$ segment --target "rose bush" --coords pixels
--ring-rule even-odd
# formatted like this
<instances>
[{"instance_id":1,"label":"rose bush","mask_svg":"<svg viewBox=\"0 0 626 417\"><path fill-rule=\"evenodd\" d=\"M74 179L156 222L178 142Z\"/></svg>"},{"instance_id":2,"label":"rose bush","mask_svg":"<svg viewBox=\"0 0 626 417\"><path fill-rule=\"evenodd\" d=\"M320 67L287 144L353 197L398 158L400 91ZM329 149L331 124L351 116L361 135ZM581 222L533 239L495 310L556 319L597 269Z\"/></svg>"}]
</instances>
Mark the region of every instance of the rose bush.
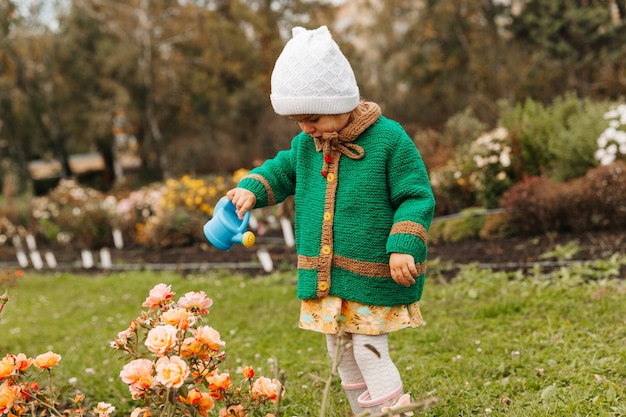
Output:
<instances>
[{"instance_id":1,"label":"rose bush","mask_svg":"<svg viewBox=\"0 0 626 417\"><path fill-rule=\"evenodd\" d=\"M52 415L70 417L94 416L107 417L116 410L110 403L100 402L90 410L86 409L85 396L77 389L71 399L64 399L67 388L59 389L52 384L52 369L57 366L62 359L61 355L49 351L33 358L27 357L24 353L12 354L6 354L0 361L0 415L7 415L12 417ZM46 384L39 379L45 380L47 376Z\"/></svg>"},{"instance_id":2,"label":"rose bush","mask_svg":"<svg viewBox=\"0 0 626 417\"><path fill-rule=\"evenodd\" d=\"M220 367L225 357L225 344L217 330L204 322L213 301L203 292L188 292L174 302L175 294L169 285L161 283L152 288L142 306L148 308L111 342L111 347L128 355L131 359L120 372L120 377L128 386L132 398L143 403L132 412L133 417L158 415L171 417L190 415L208 416L211 411L218 408L220 416L270 416L270 409L277 410L284 393L283 385L278 380L261 376L255 379L254 369L249 366L242 368L240 381L233 380L229 372L222 371Z\"/></svg>"},{"instance_id":3,"label":"rose bush","mask_svg":"<svg viewBox=\"0 0 626 417\"><path fill-rule=\"evenodd\" d=\"M140 404L131 412L131 417L161 416L166 417L218 415L222 417L232 416L245 417L262 416L269 417L277 415L284 392L283 384L277 378L255 377L254 367L243 366L240 378L234 378L220 367L225 359L225 343L216 329L205 323L213 302L204 292L188 292L174 302L175 294L169 285L161 283L152 288L142 306L147 308L109 343L114 350L132 358L121 369L119 376L128 387L131 398ZM99 402L90 409L81 390L68 391L71 386L59 388L52 383L52 371L61 361L62 355L49 351L32 358L22 353L5 355L0 361L0 416L17 417L55 415L61 417L78 417L89 416L108 417L117 409L109 403ZM0 299L0 313L8 300L6 292Z\"/></svg>"}]
</instances>

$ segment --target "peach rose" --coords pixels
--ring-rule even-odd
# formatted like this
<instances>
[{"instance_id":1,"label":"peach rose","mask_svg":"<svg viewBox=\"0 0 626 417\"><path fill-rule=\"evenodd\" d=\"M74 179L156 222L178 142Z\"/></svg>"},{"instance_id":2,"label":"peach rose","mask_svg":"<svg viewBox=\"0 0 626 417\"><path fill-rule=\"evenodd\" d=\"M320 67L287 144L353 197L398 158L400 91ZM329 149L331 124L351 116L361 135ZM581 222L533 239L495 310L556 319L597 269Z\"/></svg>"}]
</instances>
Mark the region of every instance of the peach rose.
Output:
<instances>
[{"instance_id":1,"label":"peach rose","mask_svg":"<svg viewBox=\"0 0 626 417\"><path fill-rule=\"evenodd\" d=\"M178 397L183 402L195 406L197 409L199 414L203 416L207 416L209 412L214 408L214 403L212 399L208 393L202 392L196 388L189 391L187 397Z\"/></svg>"},{"instance_id":2,"label":"peach rose","mask_svg":"<svg viewBox=\"0 0 626 417\"><path fill-rule=\"evenodd\" d=\"M149 311L153 311L170 299L176 294L171 291L171 286L161 283L151 289L148 296L142 305L144 307L150 307Z\"/></svg>"},{"instance_id":3,"label":"peach rose","mask_svg":"<svg viewBox=\"0 0 626 417\"><path fill-rule=\"evenodd\" d=\"M160 357L165 355L177 342L177 328L169 324L168 324L155 327L149 331L145 343L146 347L152 352Z\"/></svg>"},{"instance_id":4,"label":"peach rose","mask_svg":"<svg viewBox=\"0 0 626 417\"><path fill-rule=\"evenodd\" d=\"M170 324L176 326L181 329L186 331L189 327L190 323L193 324L194 320L192 317L191 321L187 310L178 308L168 310L161 315L161 320L166 324Z\"/></svg>"},{"instance_id":5,"label":"peach rose","mask_svg":"<svg viewBox=\"0 0 626 417\"><path fill-rule=\"evenodd\" d=\"M222 373L220 374L215 374L208 377L206 379L209 385L209 390L211 396L219 401L224 398L224 391L229 390L232 386L232 382L229 373Z\"/></svg>"},{"instance_id":6,"label":"peach rose","mask_svg":"<svg viewBox=\"0 0 626 417\"><path fill-rule=\"evenodd\" d=\"M257 379L253 384L251 388L251 392L256 399L260 397L269 399L273 402L277 402L279 394L282 388L280 382L276 379L272 379L262 376Z\"/></svg>"},{"instance_id":7,"label":"peach rose","mask_svg":"<svg viewBox=\"0 0 626 417\"><path fill-rule=\"evenodd\" d=\"M34 358L33 364L37 367L43 369L49 369L57 365L61 359L61 355L49 351L45 353L38 356Z\"/></svg>"},{"instance_id":8,"label":"peach rose","mask_svg":"<svg viewBox=\"0 0 626 417\"><path fill-rule=\"evenodd\" d=\"M130 417L149 417L152 415L147 407L136 407L131 413Z\"/></svg>"},{"instance_id":9,"label":"peach rose","mask_svg":"<svg viewBox=\"0 0 626 417\"><path fill-rule=\"evenodd\" d=\"M19 394L20 390L18 386L10 384L9 381L5 381L0 387L0 415L8 414L13 406L16 398Z\"/></svg>"},{"instance_id":10,"label":"peach rose","mask_svg":"<svg viewBox=\"0 0 626 417\"><path fill-rule=\"evenodd\" d=\"M116 408L109 403L103 402L99 402L96 407L95 406L93 410L98 416L99 417L107 417L111 415L115 410Z\"/></svg>"},{"instance_id":11,"label":"peach rose","mask_svg":"<svg viewBox=\"0 0 626 417\"><path fill-rule=\"evenodd\" d=\"M238 404L239 405L234 405L227 407L229 408L224 408L220 409L219 413L219 417L246 417L247 415L245 412L244 408L242 405Z\"/></svg>"},{"instance_id":12,"label":"peach rose","mask_svg":"<svg viewBox=\"0 0 626 417\"><path fill-rule=\"evenodd\" d=\"M200 291L201 292L187 292L177 303L179 307L201 314L208 314L208 310L213 304L212 299L208 298L204 292Z\"/></svg>"},{"instance_id":13,"label":"peach rose","mask_svg":"<svg viewBox=\"0 0 626 417\"><path fill-rule=\"evenodd\" d=\"M214 351L218 351L225 346L225 342L221 340L220 335L218 331L209 326L202 326L193 330L194 337L201 343L206 346L210 349Z\"/></svg>"},{"instance_id":14,"label":"peach rose","mask_svg":"<svg viewBox=\"0 0 626 417\"><path fill-rule=\"evenodd\" d=\"M132 387L144 389L148 389L152 386L153 372L153 368L152 361L145 359L135 359L124 366L119 375L123 382L130 385Z\"/></svg>"},{"instance_id":15,"label":"peach rose","mask_svg":"<svg viewBox=\"0 0 626 417\"><path fill-rule=\"evenodd\" d=\"M201 359L208 359L209 357L208 353L204 345L194 338L193 337L189 337L184 340L180 350L180 356L184 358L188 358L196 356Z\"/></svg>"},{"instance_id":16,"label":"peach rose","mask_svg":"<svg viewBox=\"0 0 626 417\"><path fill-rule=\"evenodd\" d=\"M15 369L18 373L21 372L25 372L30 366L33 362L33 358L29 358L23 353L19 353L18 355L14 357L15 365Z\"/></svg>"},{"instance_id":17,"label":"peach rose","mask_svg":"<svg viewBox=\"0 0 626 417\"><path fill-rule=\"evenodd\" d=\"M242 372L243 376L247 379L251 379L253 378L255 374L254 370L251 366L247 366L243 368L242 367Z\"/></svg>"},{"instance_id":18,"label":"peach rose","mask_svg":"<svg viewBox=\"0 0 626 417\"><path fill-rule=\"evenodd\" d=\"M184 360L177 356L170 357L161 357L156 363L156 380L167 387L172 387L177 388L181 386L190 373L189 367Z\"/></svg>"},{"instance_id":19,"label":"peach rose","mask_svg":"<svg viewBox=\"0 0 626 417\"><path fill-rule=\"evenodd\" d=\"M8 354L0 360L0 381L5 379L15 374L16 371L14 355Z\"/></svg>"}]
</instances>

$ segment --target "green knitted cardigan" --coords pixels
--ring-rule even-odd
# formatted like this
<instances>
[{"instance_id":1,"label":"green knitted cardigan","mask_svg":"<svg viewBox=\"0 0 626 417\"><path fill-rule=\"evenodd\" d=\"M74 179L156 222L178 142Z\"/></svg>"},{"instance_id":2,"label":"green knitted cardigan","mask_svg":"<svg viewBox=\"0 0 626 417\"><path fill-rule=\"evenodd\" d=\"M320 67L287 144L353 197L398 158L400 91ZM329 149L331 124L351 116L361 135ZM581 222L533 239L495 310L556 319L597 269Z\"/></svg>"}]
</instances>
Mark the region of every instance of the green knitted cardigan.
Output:
<instances>
[{"instance_id":1,"label":"green knitted cardigan","mask_svg":"<svg viewBox=\"0 0 626 417\"><path fill-rule=\"evenodd\" d=\"M370 305L392 306L412 303L420 300L425 282L427 247L427 234L433 215L435 203L427 172L419 152L410 138L399 124L381 115L379 106L370 102L361 102L353 112L351 122L338 133L324 134L323 139L315 139L303 132L295 136L290 149L281 151L273 158L253 170L241 180L238 186L252 191L257 197L256 208L277 204L290 195L294 195L295 211L295 233L298 262L297 296L304 300L332 295ZM394 252L413 254L419 273L416 283L407 288L395 282L390 276L389 255Z\"/></svg>"}]
</instances>

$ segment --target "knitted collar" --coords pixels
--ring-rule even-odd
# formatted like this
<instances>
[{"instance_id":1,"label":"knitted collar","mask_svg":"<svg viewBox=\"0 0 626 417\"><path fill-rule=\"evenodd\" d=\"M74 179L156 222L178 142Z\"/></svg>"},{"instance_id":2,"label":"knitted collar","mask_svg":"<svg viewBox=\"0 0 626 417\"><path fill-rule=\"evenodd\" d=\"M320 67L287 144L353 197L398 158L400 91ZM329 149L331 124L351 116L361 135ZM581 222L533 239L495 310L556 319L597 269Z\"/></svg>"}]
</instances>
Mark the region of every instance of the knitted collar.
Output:
<instances>
[{"instance_id":1,"label":"knitted collar","mask_svg":"<svg viewBox=\"0 0 626 417\"><path fill-rule=\"evenodd\" d=\"M361 101L357 107L352 112L349 122L340 132L324 133L321 139L315 138L316 149L318 152L323 150L326 143L332 142L337 143L347 143L352 142L364 131L378 120L381 115L380 107L376 103L372 102Z\"/></svg>"},{"instance_id":2,"label":"knitted collar","mask_svg":"<svg viewBox=\"0 0 626 417\"><path fill-rule=\"evenodd\" d=\"M314 138L317 152L323 151L324 159L322 170L322 175L326 177L328 170L328 164L333 160L332 151L335 150L343 154L352 159L358 160L364 158L364 151L362 147L353 142L361 133L378 120L381 114L380 108L376 103L361 101L357 107L350 115L350 120L346 126L338 132L324 133L321 139Z\"/></svg>"}]
</instances>

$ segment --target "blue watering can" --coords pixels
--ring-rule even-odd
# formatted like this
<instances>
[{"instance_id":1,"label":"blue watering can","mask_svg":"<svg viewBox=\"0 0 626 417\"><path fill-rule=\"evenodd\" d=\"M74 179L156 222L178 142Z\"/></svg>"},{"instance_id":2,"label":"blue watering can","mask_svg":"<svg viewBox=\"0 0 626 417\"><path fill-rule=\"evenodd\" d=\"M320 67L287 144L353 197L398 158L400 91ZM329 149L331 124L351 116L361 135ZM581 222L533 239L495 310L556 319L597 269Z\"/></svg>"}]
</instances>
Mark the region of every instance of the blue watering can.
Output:
<instances>
[{"instance_id":1,"label":"blue watering can","mask_svg":"<svg viewBox=\"0 0 626 417\"><path fill-rule=\"evenodd\" d=\"M225 196L221 198L215 206L213 216L203 227L204 235L212 245L221 250L226 251L230 250L235 243L239 243L246 247L251 247L255 242L255 236L251 231L246 231L250 216L250 211L246 212L242 220L237 217L235 205Z\"/></svg>"}]
</instances>

